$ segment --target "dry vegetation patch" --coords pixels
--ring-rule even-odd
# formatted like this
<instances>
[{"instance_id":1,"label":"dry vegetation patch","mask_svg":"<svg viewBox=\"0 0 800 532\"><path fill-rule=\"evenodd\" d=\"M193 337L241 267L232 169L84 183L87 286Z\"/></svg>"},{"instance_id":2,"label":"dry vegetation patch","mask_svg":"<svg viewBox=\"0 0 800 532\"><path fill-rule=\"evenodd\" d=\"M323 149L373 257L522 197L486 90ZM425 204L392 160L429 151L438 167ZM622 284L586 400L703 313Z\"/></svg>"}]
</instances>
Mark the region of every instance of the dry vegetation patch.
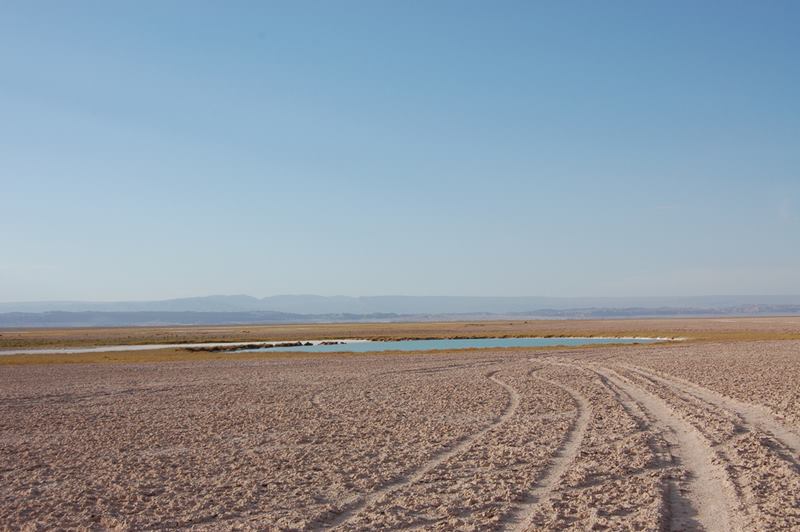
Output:
<instances>
[{"instance_id":1,"label":"dry vegetation patch","mask_svg":"<svg viewBox=\"0 0 800 532\"><path fill-rule=\"evenodd\" d=\"M466 322L367 323L268 325L184 326L95 328L37 328L0 330L0 349L166 343L286 341L355 338L390 340L421 338L523 337L530 336L560 337L569 336L610 336L683 337L694 339L731 341L800 339L800 317L765 317L761 318L672 318L601 320L505 320Z\"/></svg>"}]
</instances>

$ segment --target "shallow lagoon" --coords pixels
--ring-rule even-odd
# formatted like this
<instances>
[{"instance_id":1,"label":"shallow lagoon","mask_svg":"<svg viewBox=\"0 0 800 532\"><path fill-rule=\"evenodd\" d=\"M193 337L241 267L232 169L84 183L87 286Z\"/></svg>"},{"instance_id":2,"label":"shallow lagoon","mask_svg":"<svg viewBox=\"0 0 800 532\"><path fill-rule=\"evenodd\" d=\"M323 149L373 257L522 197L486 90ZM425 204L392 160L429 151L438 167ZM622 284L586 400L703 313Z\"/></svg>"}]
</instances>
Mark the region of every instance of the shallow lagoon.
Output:
<instances>
[{"instance_id":1,"label":"shallow lagoon","mask_svg":"<svg viewBox=\"0 0 800 532\"><path fill-rule=\"evenodd\" d=\"M271 350L285 352L364 352L452 350L474 348L546 347L555 346L573 346L607 344L621 344L650 343L666 340L657 338L591 338L587 337L553 338L533 337L531 338L481 338L459 339L437 339L382 341L346 341L336 344L321 344L286 347L279 346L240 350L236 352L257 352Z\"/></svg>"},{"instance_id":2,"label":"shallow lagoon","mask_svg":"<svg viewBox=\"0 0 800 532\"><path fill-rule=\"evenodd\" d=\"M259 352L263 351L300 352L364 352L452 350L475 348L542 347L553 346L572 346L606 344L622 344L649 343L670 340L666 338L633 338L561 337L557 338L531 337L529 338L482 338L460 339L437 339L382 341L373 341L360 339L300 341L305 345L282 345L284 342L214 342L200 343L121 345L66 348L36 348L9 350L0 350L0 356L27 354L77 354L82 353L132 351L173 348L193 349L215 348L222 347L227 352ZM263 344L263 347L252 347L257 344ZM234 349L240 345L243 349Z\"/></svg>"}]
</instances>

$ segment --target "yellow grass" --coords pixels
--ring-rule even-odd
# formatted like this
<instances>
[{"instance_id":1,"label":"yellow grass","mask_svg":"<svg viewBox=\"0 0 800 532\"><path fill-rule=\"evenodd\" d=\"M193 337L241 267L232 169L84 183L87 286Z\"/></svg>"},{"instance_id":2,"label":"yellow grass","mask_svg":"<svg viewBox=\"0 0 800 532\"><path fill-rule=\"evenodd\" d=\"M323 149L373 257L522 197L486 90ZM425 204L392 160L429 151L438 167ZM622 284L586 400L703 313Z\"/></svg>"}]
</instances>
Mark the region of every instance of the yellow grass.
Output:
<instances>
[{"instance_id":1,"label":"yellow grass","mask_svg":"<svg viewBox=\"0 0 800 532\"><path fill-rule=\"evenodd\" d=\"M469 322L376 323L220 326L146 327L46 329L9 329L0 331L0 349L79 347L126 344L275 341L347 338L363 338L377 340L394 340L418 338L533 337L599 336L620 337L680 337L689 342L773 340L800 339L800 317L768 317L764 318L633 319L627 320L532 320ZM127 362L131 363L197 360L246 360L327 356L331 354L263 352L259 353L223 353L191 352L181 349L168 348L139 351L46 355L22 355L0 356L0 365L34 364Z\"/></svg>"}]
</instances>

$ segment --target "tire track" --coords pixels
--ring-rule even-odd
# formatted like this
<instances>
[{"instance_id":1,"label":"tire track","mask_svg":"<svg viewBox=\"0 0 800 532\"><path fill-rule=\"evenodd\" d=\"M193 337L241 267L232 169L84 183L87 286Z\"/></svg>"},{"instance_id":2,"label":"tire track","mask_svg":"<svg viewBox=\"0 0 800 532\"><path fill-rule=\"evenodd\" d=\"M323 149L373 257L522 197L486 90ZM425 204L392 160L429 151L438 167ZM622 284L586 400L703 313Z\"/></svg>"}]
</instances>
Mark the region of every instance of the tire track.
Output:
<instances>
[{"instance_id":1,"label":"tire track","mask_svg":"<svg viewBox=\"0 0 800 532\"><path fill-rule=\"evenodd\" d=\"M614 396L628 415L635 420L642 431L649 431L654 437L654 441L652 441L650 446L652 451L657 459L660 467L675 467L677 464L674 457L670 451L668 442L664 439L662 434L650 431L649 430L656 422L655 418L651 415L624 390L619 387L612 382L604 375L595 370L592 370L602 383Z\"/></svg>"},{"instance_id":2,"label":"tire track","mask_svg":"<svg viewBox=\"0 0 800 532\"><path fill-rule=\"evenodd\" d=\"M671 494L670 499L670 530L678 530L699 527L708 531L726 531L741 528L735 496L731 494L728 478L723 466L719 464L716 454L705 439L689 423L678 417L664 401L607 368L598 368L597 371L617 387L623 391L655 420L654 426L662 430L664 435L672 445L672 454L688 473L688 478L680 484L682 498L678 498Z\"/></svg>"},{"instance_id":3,"label":"tire track","mask_svg":"<svg viewBox=\"0 0 800 532\"><path fill-rule=\"evenodd\" d=\"M693 383L673 377L668 378L637 366L625 364L622 367L667 386L675 393L688 395L707 403L722 410L726 410L735 414L747 428L753 427L771 436L792 453L789 459L795 468L800 468L800 435L784 425L762 407L733 399Z\"/></svg>"},{"instance_id":4,"label":"tire track","mask_svg":"<svg viewBox=\"0 0 800 532\"><path fill-rule=\"evenodd\" d=\"M670 445L662 431L652 430L657 421L651 414L628 393L612 382L603 374L593 370L601 381L612 393L628 414L638 423L641 430L649 432L652 436L650 447L657 460L658 467L662 469L667 468L678 469L680 465L670 449ZM666 500L668 507L667 515L669 531L677 531L698 529L700 525L696 520L696 512L691 501L687 497L681 483L681 478L673 471L664 476L667 485Z\"/></svg>"},{"instance_id":5,"label":"tire track","mask_svg":"<svg viewBox=\"0 0 800 532\"><path fill-rule=\"evenodd\" d=\"M548 500L553 492L561 482L562 478L571 464L575 461L588 426L592 407L586 398L574 390L557 382L532 375L536 369L529 371L528 376L540 381L557 387L568 393L576 403L577 415L554 458L535 487L528 495L525 502L516 512L511 521L517 523L513 530L522 531L530 529L536 509L544 502Z\"/></svg>"},{"instance_id":6,"label":"tire track","mask_svg":"<svg viewBox=\"0 0 800 532\"><path fill-rule=\"evenodd\" d=\"M512 387L496 377L497 369L487 374L488 379L504 389L509 394L509 404L501 415L492 423L457 443L437 453L428 461L414 471L399 478L368 494L356 495L345 503L343 511L333 519L328 521L319 528L324 529L334 529L344 525L362 509L381 498L419 480L425 475L446 461L464 450L491 430L507 422L517 409L521 399L520 394Z\"/></svg>"},{"instance_id":7,"label":"tire track","mask_svg":"<svg viewBox=\"0 0 800 532\"><path fill-rule=\"evenodd\" d=\"M495 366L499 363L504 362L501 360L488 360L486 361L479 361L474 363L462 364L453 364L441 366L423 366L411 369L388 371L379 375L416 374L425 374L466 369L473 369L490 366Z\"/></svg>"}]
</instances>

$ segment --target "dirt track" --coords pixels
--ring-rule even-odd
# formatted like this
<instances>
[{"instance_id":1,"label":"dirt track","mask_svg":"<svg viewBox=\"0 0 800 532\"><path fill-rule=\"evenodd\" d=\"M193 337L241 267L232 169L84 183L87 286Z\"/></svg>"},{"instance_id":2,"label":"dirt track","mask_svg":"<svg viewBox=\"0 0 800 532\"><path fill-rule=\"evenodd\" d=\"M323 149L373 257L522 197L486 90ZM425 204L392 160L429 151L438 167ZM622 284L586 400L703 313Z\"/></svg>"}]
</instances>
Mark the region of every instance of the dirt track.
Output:
<instances>
[{"instance_id":1,"label":"dirt track","mask_svg":"<svg viewBox=\"0 0 800 532\"><path fill-rule=\"evenodd\" d=\"M592 529L635 530L787 530L800 528L800 379L800 341L776 341L538 352L502 351L398 356L390 355L279 360L109 365L8 366L0 370L0 526L11 528L171 528L318 529L365 530L387 528L534 530Z\"/></svg>"}]
</instances>

